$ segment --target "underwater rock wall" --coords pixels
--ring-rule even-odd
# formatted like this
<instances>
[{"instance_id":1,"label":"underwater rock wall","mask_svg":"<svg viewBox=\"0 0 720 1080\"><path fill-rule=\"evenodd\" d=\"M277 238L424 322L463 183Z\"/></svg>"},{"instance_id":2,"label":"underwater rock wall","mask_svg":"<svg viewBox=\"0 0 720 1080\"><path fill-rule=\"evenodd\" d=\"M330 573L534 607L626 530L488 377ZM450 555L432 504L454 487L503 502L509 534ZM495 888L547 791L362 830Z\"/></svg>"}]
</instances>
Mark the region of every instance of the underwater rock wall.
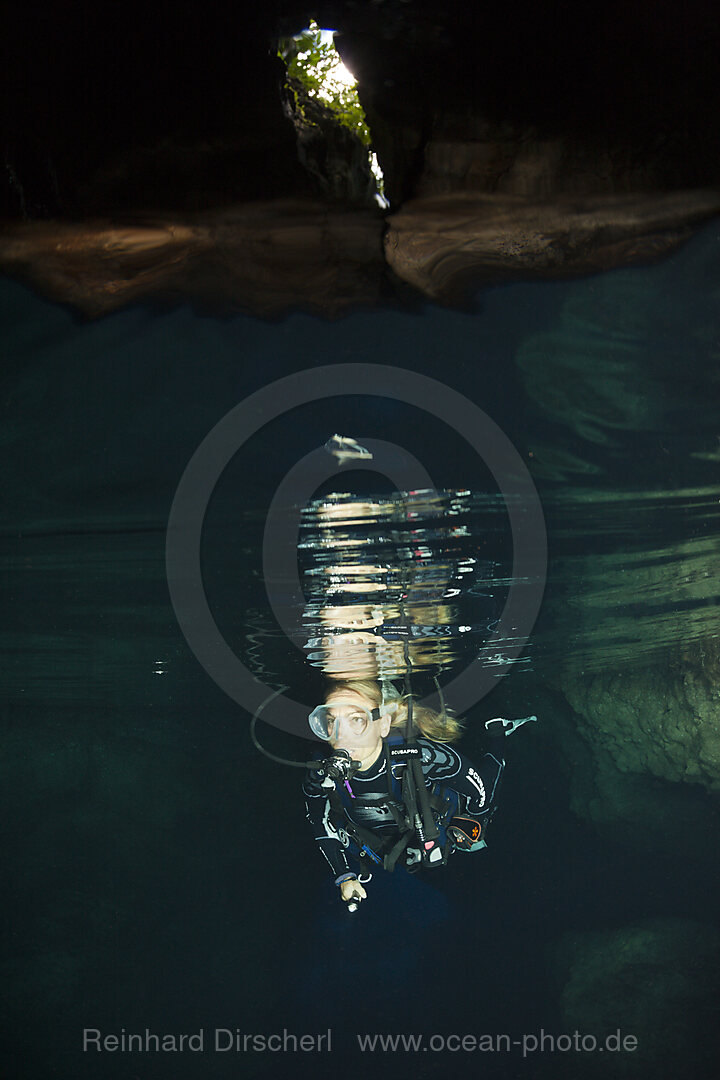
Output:
<instances>
[{"instance_id":1,"label":"underwater rock wall","mask_svg":"<svg viewBox=\"0 0 720 1080\"><path fill-rule=\"evenodd\" d=\"M578 732L602 765L599 771L607 775L610 763L619 773L698 787L717 796L720 790L720 641L715 620L714 540L701 536L653 550L643 550L570 560L563 571L570 583L576 647L551 677L574 712ZM705 512L705 495L697 499L697 523L700 528ZM640 521L641 506L634 504L635 520ZM678 495L677 504L689 503Z\"/></svg>"},{"instance_id":2,"label":"underwater rock wall","mask_svg":"<svg viewBox=\"0 0 720 1080\"><path fill-rule=\"evenodd\" d=\"M720 934L714 927L683 919L650 920L618 929L568 934L559 940L553 960L561 986L561 1009L566 1030L592 1034L599 1039L620 1031L636 1040L636 1049L613 1053L608 1062L608 1052L583 1053L579 1064L585 1075L646 1076L687 1076L690 1062L693 1077L716 1077L720 1038L717 1022L717 1000L720 989Z\"/></svg>"},{"instance_id":3,"label":"underwater rock wall","mask_svg":"<svg viewBox=\"0 0 720 1080\"><path fill-rule=\"evenodd\" d=\"M559 751L570 774L571 810L601 831L612 834L639 849L676 847L694 859L706 859L720 841L720 818L717 813L720 793L720 730L718 726L720 683L717 677L718 638L698 638L686 646L665 648L665 662L640 656L632 668L612 661L602 671L576 667L557 670L550 678L557 695L554 722Z\"/></svg>"},{"instance_id":4,"label":"underwater rock wall","mask_svg":"<svg viewBox=\"0 0 720 1080\"><path fill-rule=\"evenodd\" d=\"M708 657L717 658L717 640L712 640L713 649L700 640L682 656L677 649L673 663L639 665L633 669L556 671L545 709L551 715L558 756L568 776L571 811L603 835L643 852L677 850L699 865L713 856L720 842L720 734L717 723L719 690Z\"/></svg>"},{"instance_id":5,"label":"underwater rock wall","mask_svg":"<svg viewBox=\"0 0 720 1080\"><path fill-rule=\"evenodd\" d=\"M621 772L646 773L664 780L703 785L708 791L720 792L720 731L717 720L720 703L720 687L709 678L705 667L678 663L674 668L643 668L633 671L566 674L562 681L563 692L577 715L581 734L594 749L606 752Z\"/></svg>"},{"instance_id":6,"label":"underwater rock wall","mask_svg":"<svg viewBox=\"0 0 720 1080\"><path fill-rule=\"evenodd\" d=\"M717 812L717 795L708 793L704 788L657 778L648 772L622 771L611 754L587 733L588 726L585 718L575 715L558 693L553 701L545 707L545 715L552 716L552 729L556 742L556 753L560 766L567 773L569 789L569 810L610 840L643 852L682 851L685 857L700 863L712 857L720 842L720 816Z\"/></svg>"}]
</instances>

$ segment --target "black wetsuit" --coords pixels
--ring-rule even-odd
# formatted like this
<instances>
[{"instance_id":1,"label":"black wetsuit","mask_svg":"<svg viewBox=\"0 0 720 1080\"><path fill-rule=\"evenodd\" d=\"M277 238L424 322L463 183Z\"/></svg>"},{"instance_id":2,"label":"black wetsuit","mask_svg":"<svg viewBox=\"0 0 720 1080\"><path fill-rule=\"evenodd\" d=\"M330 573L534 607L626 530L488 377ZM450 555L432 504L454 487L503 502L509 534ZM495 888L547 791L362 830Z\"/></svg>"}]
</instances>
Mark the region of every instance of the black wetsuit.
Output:
<instances>
[{"instance_id":1,"label":"black wetsuit","mask_svg":"<svg viewBox=\"0 0 720 1080\"><path fill-rule=\"evenodd\" d=\"M501 776L504 769L504 735L491 739L493 749L483 756L477 768L451 745L419 737L415 740L422 750L422 769L428 789L438 783L458 794L458 813L465 813L482 821L488 819L496 807ZM350 872L346 850L350 841L337 812L333 808L329 793L316 772L308 772L303 783L307 818L313 829L313 835L335 878ZM397 826L389 807L365 801L368 796L388 795L386 755L381 753L376 762L365 771L355 773L350 782L353 796L344 812L354 823L381 836L397 836ZM406 766L392 766L398 779Z\"/></svg>"}]
</instances>

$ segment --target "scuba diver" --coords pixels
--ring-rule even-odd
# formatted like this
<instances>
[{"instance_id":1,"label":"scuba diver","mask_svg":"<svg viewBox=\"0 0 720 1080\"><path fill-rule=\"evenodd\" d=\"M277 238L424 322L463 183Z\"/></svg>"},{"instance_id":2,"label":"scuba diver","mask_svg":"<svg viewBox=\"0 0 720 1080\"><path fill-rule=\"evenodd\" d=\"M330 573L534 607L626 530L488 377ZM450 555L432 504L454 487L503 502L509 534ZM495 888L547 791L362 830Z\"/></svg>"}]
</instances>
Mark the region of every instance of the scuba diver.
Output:
<instances>
[{"instance_id":1,"label":"scuba diver","mask_svg":"<svg viewBox=\"0 0 720 1080\"><path fill-rule=\"evenodd\" d=\"M450 744L461 736L464 726L458 718L414 705L411 693L401 696L391 682L371 679L334 682L323 703L314 709L308 718L312 732L332 747L332 754L308 768L303 785L307 817L316 841L350 911L367 896L364 886L372 875L350 866L349 856L365 867L373 865L392 871L399 863L409 872L444 865L453 852L474 852L485 847L485 833L494 813L504 767L504 739L524 723L538 719L534 716L516 720L497 718L485 722L490 747L476 767Z\"/></svg>"}]
</instances>

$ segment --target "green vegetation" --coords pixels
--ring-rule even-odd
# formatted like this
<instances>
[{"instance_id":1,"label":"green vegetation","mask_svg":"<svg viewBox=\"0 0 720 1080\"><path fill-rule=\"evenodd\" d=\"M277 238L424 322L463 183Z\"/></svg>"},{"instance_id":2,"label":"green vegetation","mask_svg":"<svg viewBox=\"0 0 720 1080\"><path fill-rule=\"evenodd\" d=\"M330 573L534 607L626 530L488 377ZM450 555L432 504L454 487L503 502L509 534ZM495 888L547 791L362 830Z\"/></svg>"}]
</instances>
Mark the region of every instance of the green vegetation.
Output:
<instances>
[{"instance_id":1,"label":"green vegetation","mask_svg":"<svg viewBox=\"0 0 720 1080\"><path fill-rule=\"evenodd\" d=\"M288 75L288 88L293 96L295 113L305 123L314 125L312 103L332 111L337 122L352 131L369 150L370 134L358 97L354 78L341 61L328 32L320 29L315 22L311 22L309 28L297 35L280 42L279 55L286 64Z\"/></svg>"}]
</instances>

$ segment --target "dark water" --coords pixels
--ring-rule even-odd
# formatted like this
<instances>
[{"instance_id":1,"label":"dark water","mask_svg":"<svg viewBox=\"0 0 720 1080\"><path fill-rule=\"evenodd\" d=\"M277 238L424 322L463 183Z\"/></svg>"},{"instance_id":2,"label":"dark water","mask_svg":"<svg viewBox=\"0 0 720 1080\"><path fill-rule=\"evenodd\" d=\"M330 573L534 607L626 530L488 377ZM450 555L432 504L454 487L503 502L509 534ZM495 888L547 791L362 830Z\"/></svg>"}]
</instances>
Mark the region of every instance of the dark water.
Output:
<instances>
[{"instance_id":1,"label":"dark water","mask_svg":"<svg viewBox=\"0 0 720 1080\"><path fill-rule=\"evenodd\" d=\"M481 294L476 315L439 311L356 315L332 324L299 315L275 324L138 308L89 324L10 281L3 283L3 514L0 538L4 591L4 914L5 946L3 1076L32 1078L329 1075L360 1068L395 1076L432 1076L457 1068L500 1077L596 1075L588 1055L500 1053L358 1053L355 1033L560 1033L567 1030L560 939L675 918L718 927L717 806L704 787L651 778L654 799L677 806L678 828L659 840L574 813L587 773L562 685L611 672L625 678L650 669L660 681L681 659L716 647L718 635L720 228L715 224L660 265L561 284L502 287ZM297 773L257 756L248 738L249 714L217 688L192 655L175 620L165 577L165 527L178 480L204 435L237 403L277 378L323 364L384 363L434 376L481 407L510 438L538 485L548 525L549 586L527 657L470 714L466 753L482 753L480 722L490 714L537 712L541 720L509 746L506 787L487 851L425 878L376 875L367 904L352 918L341 907L305 828ZM330 398L293 409L257 431L223 473L208 510L202 565L208 596L228 643L269 687L289 685L297 700L315 704L319 676L268 615L261 561L264 516L273 492L293 464L336 432L393 440L421 461L438 487L483 489L489 474L452 427L400 402L363 395ZM82 1053L82 1030L206 1034L203 1053ZM214 1052L214 1028L251 1033L333 1031L331 1053ZM626 1003L614 983L599 983L607 1026L626 1030ZM688 1042L686 1075L711 1075L712 1036ZM308 746L267 728L263 738L278 751L303 758ZM627 1075L663 1075L642 1043ZM649 968L646 1049L652 1033L656 970ZM697 1009L679 993L674 1011Z\"/></svg>"}]
</instances>

